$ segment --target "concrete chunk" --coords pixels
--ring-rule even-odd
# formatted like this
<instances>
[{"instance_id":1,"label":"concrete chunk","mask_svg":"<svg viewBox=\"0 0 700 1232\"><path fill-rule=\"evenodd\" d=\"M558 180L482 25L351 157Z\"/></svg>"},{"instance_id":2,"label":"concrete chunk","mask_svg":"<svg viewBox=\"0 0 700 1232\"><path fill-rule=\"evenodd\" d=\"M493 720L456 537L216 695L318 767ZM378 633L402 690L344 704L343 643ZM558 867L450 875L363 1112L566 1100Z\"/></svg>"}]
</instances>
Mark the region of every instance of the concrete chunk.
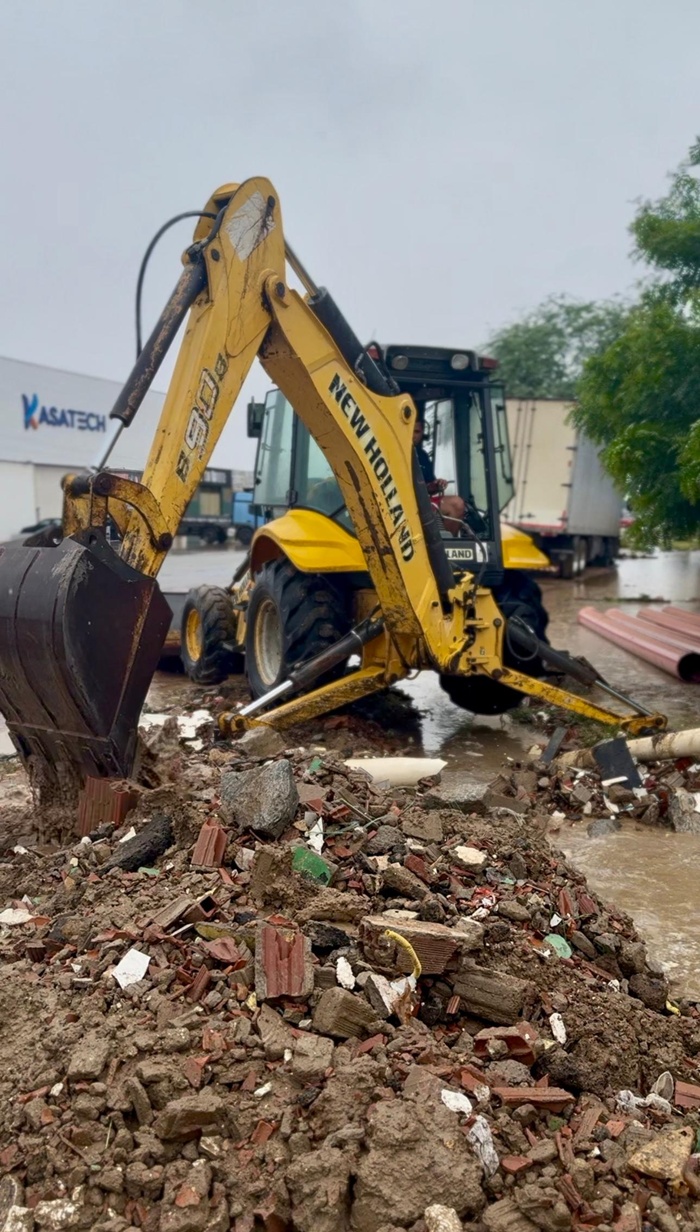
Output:
<instances>
[{"instance_id":1,"label":"concrete chunk","mask_svg":"<svg viewBox=\"0 0 700 1232\"><path fill-rule=\"evenodd\" d=\"M313 1025L315 1030L323 1034L339 1038L360 1037L371 1032L379 1024L376 1015L366 1001L358 996L341 988L333 988L323 992L313 1015Z\"/></svg>"},{"instance_id":2,"label":"concrete chunk","mask_svg":"<svg viewBox=\"0 0 700 1232\"><path fill-rule=\"evenodd\" d=\"M220 811L226 821L231 822L235 821L240 829L251 829L263 837L270 839L278 839L294 819L299 802L298 791L294 780L291 763L284 758L276 762L243 772L229 771L222 776L220 788Z\"/></svg>"},{"instance_id":3,"label":"concrete chunk","mask_svg":"<svg viewBox=\"0 0 700 1232\"><path fill-rule=\"evenodd\" d=\"M85 1038L78 1042L71 1057L67 1072L68 1080L76 1082L80 1081L91 1082L99 1080L109 1060L111 1051L111 1041L100 1038L93 1034L88 1034Z\"/></svg>"},{"instance_id":4,"label":"concrete chunk","mask_svg":"<svg viewBox=\"0 0 700 1232\"><path fill-rule=\"evenodd\" d=\"M167 1104L154 1123L153 1130L160 1139L185 1141L195 1137L204 1130L212 1131L221 1127L224 1121L225 1106L223 1100L206 1088L199 1093L182 1097Z\"/></svg>"},{"instance_id":5,"label":"concrete chunk","mask_svg":"<svg viewBox=\"0 0 700 1232\"><path fill-rule=\"evenodd\" d=\"M409 954L395 942L385 936L387 929L396 932L410 943L421 963L422 973L426 975L442 974L446 969L456 970L463 955L482 944L483 930L477 922L461 921L459 929L451 929L442 924L416 920L407 921L385 916L366 916L360 924L360 939L366 959L378 966L388 967L407 974L412 972L412 962Z\"/></svg>"},{"instance_id":6,"label":"concrete chunk","mask_svg":"<svg viewBox=\"0 0 700 1232\"><path fill-rule=\"evenodd\" d=\"M530 1004L534 1002L536 991L532 983L503 973L479 967L467 960L463 965L453 986L467 1012L494 1024L512 1025L524 1016Z\"/></svg>"}]
</instances>

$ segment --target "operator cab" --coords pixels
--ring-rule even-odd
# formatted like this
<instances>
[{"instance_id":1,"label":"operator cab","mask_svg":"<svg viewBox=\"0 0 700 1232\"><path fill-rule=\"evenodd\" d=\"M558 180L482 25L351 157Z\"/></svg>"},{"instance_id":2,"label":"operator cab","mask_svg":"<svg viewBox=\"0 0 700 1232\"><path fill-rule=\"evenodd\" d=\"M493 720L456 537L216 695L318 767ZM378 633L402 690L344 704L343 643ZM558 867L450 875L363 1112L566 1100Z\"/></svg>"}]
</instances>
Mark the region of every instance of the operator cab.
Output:
<instances>
[{"instance_id":1,"label":"operator cab","mask_svg":"<svg viewBox=\"0 0 700 1232\"><path fill-rule=\"evenodd\" d=\"M411 395L424 426L422 446L430 456L436 478L448 481L445 495L459 495L466 505L463 527L458 534L443 527L441 534L445 551L455 573L478 572L485 585L493 586L501 580L502 558L500 531L500 512L514 496L507 426L504 388L492 379L498 362L469 351L435 347L390 345L383 349L371 343L370 354L380 359L386 372L395 380L401 391Z\"/></svg>"},{"instance_id":2,"label":"operator cab","mask_svg":"<svg viewBox=\"0 0 700 1232\"><path fill-rule=\"evenodd\" d=\"M424 428L422 446L431 457L436 477L448 481L446 495L460 495L466 504L463 526L458 534L441 526L443 544L454 573L476 572L486 587L500 584L503 574L499 513L513 497L504 390L491 379L497 361L478 357L474 352L435 347L393 346L381 348L373 342L366 350L402 391L412 396ZM353 527L340 490L327 459L279 389L269 391L263 408L259 408L261 419L255 478L255 506L266 519L278 516L290 508L310 508L328 516L353 534Z\"/></svg>"}]
</instances>

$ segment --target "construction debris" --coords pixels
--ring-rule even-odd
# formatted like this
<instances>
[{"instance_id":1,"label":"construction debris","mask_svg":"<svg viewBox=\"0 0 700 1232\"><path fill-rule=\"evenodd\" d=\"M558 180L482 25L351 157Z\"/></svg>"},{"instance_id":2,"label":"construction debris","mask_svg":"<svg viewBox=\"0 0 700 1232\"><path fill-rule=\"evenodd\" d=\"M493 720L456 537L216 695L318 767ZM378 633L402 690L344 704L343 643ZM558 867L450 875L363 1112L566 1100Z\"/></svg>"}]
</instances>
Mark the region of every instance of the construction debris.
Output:
<instances>
[{"instance_id":1,"label":"construction debris","mask_svg":"<svg viewBox=\"0 0 700 1232\"><path fill-rule=\"evenodd\" d=\"M700 769L689 762L643 768L641 787L599 768L541 763L507 767L489 787L469 782L390 787L325 750L264 738L220 746L205 731L201 753L165 727L153 785L134 787L131 811L65 846L32 840L30 820L0 848L0 1173L0 1201L6 1229L94 1228L98 1232L382 1232L456 1232L468 1222L489 1232L643 1232L693 1232L700 1186L700 1011L688 999L677 1004L629 918L600 900L549 843L545 832L572 819L670 824L673 808L694 809Z\"/></svg>"}]
</instances>

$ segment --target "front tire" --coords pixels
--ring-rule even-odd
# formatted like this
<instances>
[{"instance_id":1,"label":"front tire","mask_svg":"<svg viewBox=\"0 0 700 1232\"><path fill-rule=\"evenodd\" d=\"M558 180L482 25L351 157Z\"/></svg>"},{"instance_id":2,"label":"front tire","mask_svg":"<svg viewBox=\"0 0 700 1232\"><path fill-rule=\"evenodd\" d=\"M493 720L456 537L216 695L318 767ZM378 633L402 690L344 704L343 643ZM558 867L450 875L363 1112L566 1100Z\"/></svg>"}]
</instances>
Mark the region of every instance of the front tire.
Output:
<instances>
[{"instance_id":1,"label":"front tire","mask_svg":"<svg viewBox=\"0 0 700 1232\"><path fill-rule=\"evenodd\" d=\"M265 563L257 576L250 598L246 619L245 651L246 657L246 673L252 694L256 699L284 681L294 666L327 649L347 633L350 626L343 594L337 586L322 575L301 573L285 558ZM326 683L341 674L344 669L342 665L318 679L316 685Z\"/></svg>"},{"instance_id":2,"label":"front tire","mask_svg":"<svg viewBox=\"0 0 700 1232\"><path fill-rule=\"evenodd\" d=\"M184 605L181 622L181 657L188 676L199 684L211 685L220 683L226 679L236 667L237 656L230 648L235 639L235 624L230 595L220 587L201 586L188 592Z\"/></svg>"},{"instance_id":3,"label":"front tire","mask_svg":"<svg viewBox=\"0 0 700 1232\"><path fill-rule=\"evenodd\" d=\"M455 704L478 715L499 715L517 707L524 697L519 691L483 675L463 676L441 675L440 685ZM548 641L546 634L549 617L542 600L541 589L532 577L514 570L507 570L502 585L493 588L493 596L506 620L520 619L542 641ZM504 665L522 673L537 677L544 673L544 665L539 657L530 658L522 656L515 647L511 647L506 636L504 640Z\"/></svg>"}]
</instances>

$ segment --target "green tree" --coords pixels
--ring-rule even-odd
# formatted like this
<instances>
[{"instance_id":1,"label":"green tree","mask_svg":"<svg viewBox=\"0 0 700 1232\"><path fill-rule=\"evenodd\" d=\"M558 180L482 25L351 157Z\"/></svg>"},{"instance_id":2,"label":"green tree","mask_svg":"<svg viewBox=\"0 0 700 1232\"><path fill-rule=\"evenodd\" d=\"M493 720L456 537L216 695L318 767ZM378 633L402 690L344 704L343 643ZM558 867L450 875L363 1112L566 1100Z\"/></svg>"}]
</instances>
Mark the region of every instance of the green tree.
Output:
<instances>
[{"instance_id":1,"label":"green tree","mask_svg":"<svg viewBox=\"0 0 700 1232\"><path fill-rule=\"evenodd\" d=\"M669 192L658 202L643 201L631 226L636 257L646 264L649 280L619 337L601 353L587 360L579 386L574 421L602 446L604 463L627 495L636 518L632 535L638 544L666 544L673 538L685 538L698 534L700 491L700 183L696 169L700 163L700 143L694 144L688 159L672 176Z\"/></svg>"},{"instance_id":2,"label":"green tree","mask_svg":"<svg viewBox=\"0 0 700 1232\"><path fill-rule=\"evenodd\" d=\"M510 396L574 399L583 366L587 359L607 347L623 330L629 309L622 301L614 300L600 303L575 301L563 296L552 296L520 320L512 323L495 332L486 345L486 350L499 360L500 374Z\"/></svg>"}]
</instances>

